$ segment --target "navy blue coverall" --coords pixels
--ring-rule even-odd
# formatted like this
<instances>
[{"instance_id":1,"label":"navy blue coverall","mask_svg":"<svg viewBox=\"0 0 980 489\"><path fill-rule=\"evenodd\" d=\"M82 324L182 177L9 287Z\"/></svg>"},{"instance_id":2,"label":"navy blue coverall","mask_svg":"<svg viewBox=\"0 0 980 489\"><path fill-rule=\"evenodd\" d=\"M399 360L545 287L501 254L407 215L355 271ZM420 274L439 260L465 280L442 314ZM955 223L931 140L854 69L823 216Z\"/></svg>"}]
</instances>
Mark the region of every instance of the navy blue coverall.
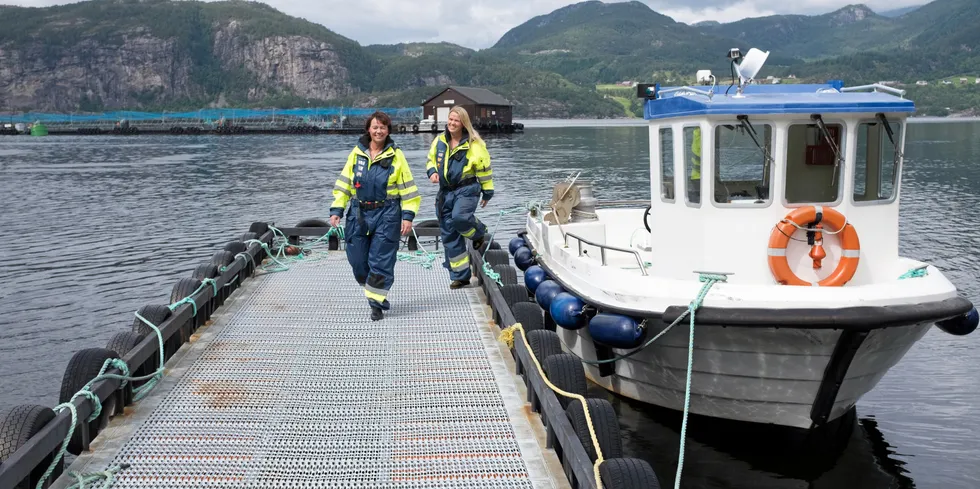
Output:
<instances>
[{"instance_id":1,"label":"navy blue coverall","mask_svg":"<svg viewBox=\"0 0 980 489\"><path fill-rule=\"evenodd\" d=\"M401 220L413 221L422 200L403 153L389 138L384 149L371 161L369 150L370 138L364 135L350 154L343 170L334 187L333 194L335 198L331 206L331 215L342 216L349 200L350 206L344 229L346 245L346 253L356 281L363 287L370 306L386 310L391 307L386 297L393 283L393 274L400 242Z\"/></svg>"},{"instance_id":2,"label":"navy blue coverall","mask_svg":"<svg viewBox=\"0 0 980 489\"><path fill-rule=\"evenodd\" d=\"M436 200L436 211L440 225L441 236L445 249L446 259L443 264L450 272L451 280L467 281L471 278L470 263L465 239L477 241L484 239L488 227L475 217L475 212L480 198L490 200L494 192L490 156L483 141L471 141L465 130L458 146L450 151L449 146L450 135L448 130L434 139L430 149L427 165L427 176L438 173L440 187Z\"/></svg>"}]
</instances>

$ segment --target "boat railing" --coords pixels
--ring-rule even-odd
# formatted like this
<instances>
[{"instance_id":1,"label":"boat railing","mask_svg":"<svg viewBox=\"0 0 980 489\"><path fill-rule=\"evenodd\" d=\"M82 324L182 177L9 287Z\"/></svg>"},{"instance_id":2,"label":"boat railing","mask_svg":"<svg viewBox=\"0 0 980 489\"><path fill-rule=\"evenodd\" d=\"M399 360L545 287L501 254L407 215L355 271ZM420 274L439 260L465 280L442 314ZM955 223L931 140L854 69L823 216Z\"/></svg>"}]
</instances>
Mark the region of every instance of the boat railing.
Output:
<instances>
[{"instance_id":1,"label":"boat railing","mask_svg":"<svg viewBox=\"0 0 980 489\"><path fill-rule=\"evenodd\" d=\"M636 258L642 275L647 276L648 274L646 271L642 258L636 250L621 248L594 242L581 237L572 233L565 233L565 247L568 248L568 238L570 237L575 238L578 242L578 255L580 258L583 254L582 247L583 243L598 247L600 251L601 262L602 266L606 266L606 249L619 252L631 254Z\"/></svg>"},{"instance_id":2,"label":"boat railing","mask_svg":"<svg viewBox=\"0 0 980 489\"><path fill-rule=\"evenodd\" d=\"M877 84L873 84L850 87L844 87L840 89L840 93L849 92L853 92L869 90L876 92L880 90L900 96L904 96L907 91L900 89L876 83Z\"/></svg>"}]
</instances>

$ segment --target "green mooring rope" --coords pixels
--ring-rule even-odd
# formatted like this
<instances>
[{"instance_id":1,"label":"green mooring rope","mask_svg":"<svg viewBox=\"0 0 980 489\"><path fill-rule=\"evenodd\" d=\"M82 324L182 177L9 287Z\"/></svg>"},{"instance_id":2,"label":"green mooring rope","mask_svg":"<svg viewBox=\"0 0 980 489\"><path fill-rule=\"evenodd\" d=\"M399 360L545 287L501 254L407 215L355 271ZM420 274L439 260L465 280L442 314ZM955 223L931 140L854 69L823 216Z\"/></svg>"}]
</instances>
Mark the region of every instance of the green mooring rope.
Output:
<instances>
[{"instance_id":1,"label":"green mooring rope","mask_svg":"<svg viewBox=\"0 0 980 489\"><path fill-rule=\"evenodd\" d=\"M440 251L429 252L420 242L414 226L412 226L412 232L419 249L413 253L414 252L398 252L396 256L399 261L416 264L426 269L431 269L438 256L444 253Z\"/></svg>"},{"instance_id":2,"label":"green mooring rope","mask_svg":"<svg viewBox=\"0 0 980 489\"><path fill-rule=\"evenodd\" d=\"M915 278L922 277L928 275L927 270L927 266L926 265L911 269L897 278L900 280L911 278Z\"/></svg>"},{"instance_id":3,"label":"green mooring rope","mask_svg":"<svg viewBox=\"0 0 980 489\"><path fill-rule=\"evenodd\" d=\"M498 229L503 216L510 213L530 210L530 203L512 207L509 209L503 209L499 211L493 230L485 241L485 248L481 254L482 270L487 277L495 282L501 287L503 286L499 273L495 272L485 259L486 254L490 249L490 244L493 243L493 239Z\"/></svg>"},{"instance_id":4,"label":"green mooring rope","mask_svg":"<svg viewBox=\"0 0 980 489\"><path fill-rule=\"evenodd\" d=\"M56 406L52 409L57 412L66 409L71 413L71 424L63 443L47 469L38 482L36 489L42 489L57 465L63 458L78 423L77 408L73 405L76 398L85 397L93 403L93 413L85 422L92 422L100 416L102 411L101 400L89 389L97 382L107 379L117 379L122 381L121 386L125 386L130 382L146 382L133 390L133 401L137 402L146 397L162 378L165 368L165 353L162 333L158 326L136 312L136 318L151 328L158 340L159 366L155 371L147 375L136 377L131 376L128 366L125 362L117 358L106 360L98 375L88 382L66 402ZM246 246L256 242L264 249L276 267L264 266L257 268L253 257L245 252L234 255L236 260L240 258L250 261L253 267L268 273L289 270L289 263L301 260L310 260L303 251L296 257L287 257L285 251L289 239L277 228L270 226L274 239L279 238L279 243L275 251L267 244L259 240L252 239L244 242ZM76 482L67 489L83 489L89 484L102 480L102 489L108 489L115 481L115 476L119 471L129 468L129 464L121 464L107 468L106 471L82 474L73 471L68 473ZM212 289L212 298L218 294L217 282L210 277L202 280L198 288L180 300L167 306L171 311L175 311L185 304L191 304L194 316L198 315L198 304L191 298L209 285ZM344 236L343 227L332 227L327 233L301 249L309 251L310 255L326 254L326 251L316 250L312 246L325 244L333 234L343 241ZM123 374L110 374L105 372L111 367L118 369ZM221 272L225 271L228 267L220 267Z\"/></svg>"},{"instance_id":5,"label":"green mooring rope","mask_svg":"<svg viewBox=\"0 0 980 489\"><path fill-rule=\"evenodd\" d=\"M698 280L704 283L696 298L689 305L687 310L674 323L678 322L688 313L690 314L689 331L689 346L687 366L685 394L683 417L680 438L679 458L675 478L674 489L680 489L681 474L683 469L687 425L689 412L691 384L691 375L693 363L693 355L695 312L702 304L704 299L714 283L727 281L727 276L718 274L711 274L701 273Z\"/></svg>"}]
</instances>

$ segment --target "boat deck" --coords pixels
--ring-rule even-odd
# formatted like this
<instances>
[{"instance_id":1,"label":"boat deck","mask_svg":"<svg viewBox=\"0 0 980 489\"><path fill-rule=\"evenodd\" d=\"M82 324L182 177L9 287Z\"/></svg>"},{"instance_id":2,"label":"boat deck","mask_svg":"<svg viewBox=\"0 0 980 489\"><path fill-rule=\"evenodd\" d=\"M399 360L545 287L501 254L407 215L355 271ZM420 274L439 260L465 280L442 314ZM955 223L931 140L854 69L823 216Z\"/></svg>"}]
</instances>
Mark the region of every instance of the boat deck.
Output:
<instances>
[{"instance_id":1,"label":"boat deck","mask_svg":"<svg viewBox=\"0 0 980 489\"><path fill-rule=\"evenodd\" d=\"M151 394L116 417L52 487L66 487L74 481L67 472L94 473L122 463L130 466L118 472L113 488L206 488L218 487L551 488L570 487L555 452L546 449L546 432L526 404L525 384L514 373L514 360L497 336L480 288L448 289L448 273L438 265L430 269L399 261L390 298L393 305L383 321L371 322L365 297L353 278L343 251L333 251L323 259L295 262L288 271L259 275L245 282L169 362L167 375Z\"/></svg>"}]
</instances>

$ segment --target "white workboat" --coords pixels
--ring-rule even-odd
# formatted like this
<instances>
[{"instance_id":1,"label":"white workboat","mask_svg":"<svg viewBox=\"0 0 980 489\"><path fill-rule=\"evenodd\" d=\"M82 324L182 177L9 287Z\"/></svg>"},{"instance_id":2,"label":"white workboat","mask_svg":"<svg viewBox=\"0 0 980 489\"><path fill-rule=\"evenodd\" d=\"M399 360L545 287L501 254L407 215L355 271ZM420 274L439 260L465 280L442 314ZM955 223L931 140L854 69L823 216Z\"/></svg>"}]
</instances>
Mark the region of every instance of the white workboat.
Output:
<instances>
[{"instance_id":1,"label":"white workboat","mask_svg":"<svg viewBox=\"0 0 980 489\"><path fill-rule=\"evenodd\" d=\"M735 55L732 68L740 73L727 92L717 85L668 88L639 85L650 130L650 205L633 208L597 208L587 176L556 186L552 209L529 212L522 236L530 252L518 249L514 259L523 270L536 263L559 286L588 305L589 323L556 328L565 350L592 361L629 353L674 322L703 288L702 272L728 277L712 286L697 311L690 393L690 412L706 416L808 429L824 426L850 411L934 324L951 334L968 334L977 327L977 312L940 270L930 264L899 256L899 198L907 117L915 110L902 91L876 85L846 88L840 83L793 85L762 85L750 83L768 54L752 49L739 65ZM585 364L587 377L607 389L641 401L673 409L683 410L688 366L689 327L687 319L632 356L601 366Z\"/></svg>"}]
</instances>

